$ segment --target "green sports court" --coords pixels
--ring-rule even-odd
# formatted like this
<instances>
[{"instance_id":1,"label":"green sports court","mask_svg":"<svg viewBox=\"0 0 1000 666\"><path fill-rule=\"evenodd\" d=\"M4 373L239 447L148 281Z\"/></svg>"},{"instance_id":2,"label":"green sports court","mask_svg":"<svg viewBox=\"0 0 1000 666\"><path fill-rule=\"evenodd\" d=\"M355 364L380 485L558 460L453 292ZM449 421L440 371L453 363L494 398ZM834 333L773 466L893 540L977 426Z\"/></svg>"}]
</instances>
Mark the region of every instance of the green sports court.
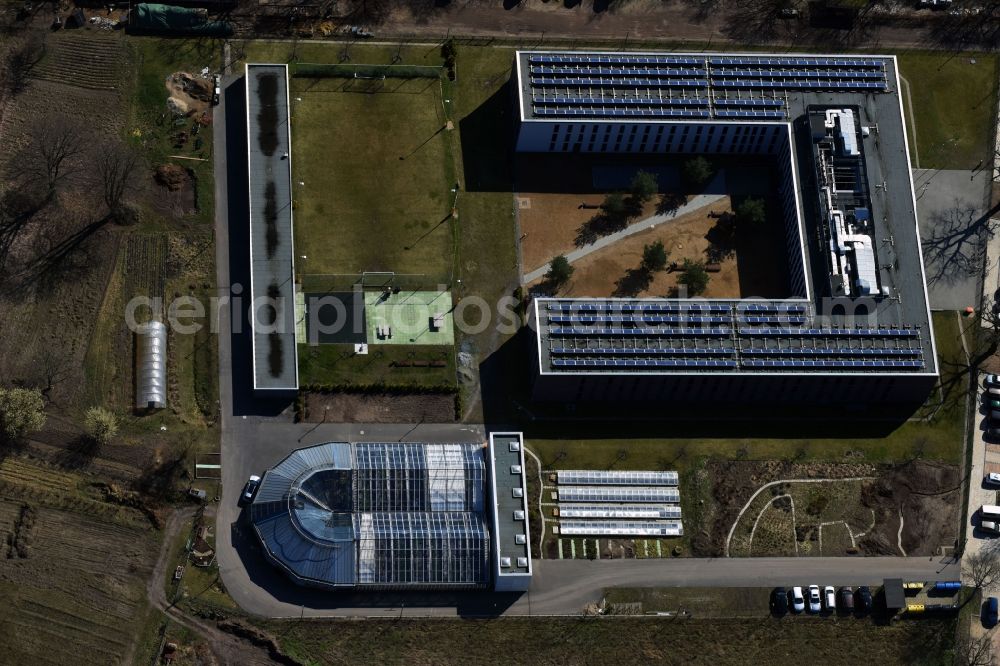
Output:
<instances>
[{"instance_id":1,"label":"green sports court","mask_svg":"<svg viewBox=\"0 0 1000 666\"><path fill-rule=\"evenodd\" d=\"M365 306L367 341L369 345L386 344L454 345L453 303L450 292L442 291L390 290L384 291L365 291Z\"/></svg>"}]
</instances>

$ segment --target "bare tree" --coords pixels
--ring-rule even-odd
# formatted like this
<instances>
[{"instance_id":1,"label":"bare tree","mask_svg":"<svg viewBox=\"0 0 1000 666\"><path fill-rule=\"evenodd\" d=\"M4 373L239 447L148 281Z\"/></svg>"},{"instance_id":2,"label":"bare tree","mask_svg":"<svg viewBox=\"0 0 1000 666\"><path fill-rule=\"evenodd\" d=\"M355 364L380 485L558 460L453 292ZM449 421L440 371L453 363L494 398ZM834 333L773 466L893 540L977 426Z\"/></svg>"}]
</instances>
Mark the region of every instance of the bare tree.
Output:
<instances>
[{"instance_id":1,"label":"bare tree","mask_svg":"<svg viewBox=\"0 0 1000 666\"><path fill-rule=\"evenodd\" d=\"M60 183L79 168L75 161L83 155L85 146L84 131L82 124L62 114L51 114L41 117L32 124L27 133L28 142L19 152L17 164L21 176L41 184L47 193L46 198L50 201L54 196Z\"/></svg>"},{"instance_id":2,"label":"bare tree","mask_svg":"<svg viewBox=\"0 0 1000 666\"><path fill-rule=\"evenodd\" d=\"M95 174L101 194L108 211L109 218L119 222L125 222L126 200L131 190L137 187L139 181L138 172L142 163L139 154L130 147L118 142L111 142L104 145L99 149L95 161Z\"/></svg>"},{"instance_id":3,"label":"bare tree","mask_svg":"<svg viewBox=\"0 0 1000 666\"><path fill-rule=\"evenodd\" d=\"M984 549L978 551L963 558L963 570L972 581L976 589L989 588L1000 581L1000 558L996 552Z\"/></svg>"},{"instance_id":4,"label":"bare tree","mask_svg":"<svg viewBox=\"0 0 1000 666\"><path fill-rule=\"evenodd\" d=\"M45 51L43 38L37 33L31 33L21 39L10 47L3 62L2 70L3 74L3 83L11 94L17 95L25 90L34 68L43 59Z\"/></svg>"},{"instance_id":5,"label":"bare tree","mask_svg":"<svg viewBox=\"0 0 1000 666\"><path fill-rule=\"evenodd\" d=\"M957 642L954 650L955 664L959 666L990 666L994 665L991 633L987 633L977 638L966 635L962 636Z\"/></svg>"}]
</instances>

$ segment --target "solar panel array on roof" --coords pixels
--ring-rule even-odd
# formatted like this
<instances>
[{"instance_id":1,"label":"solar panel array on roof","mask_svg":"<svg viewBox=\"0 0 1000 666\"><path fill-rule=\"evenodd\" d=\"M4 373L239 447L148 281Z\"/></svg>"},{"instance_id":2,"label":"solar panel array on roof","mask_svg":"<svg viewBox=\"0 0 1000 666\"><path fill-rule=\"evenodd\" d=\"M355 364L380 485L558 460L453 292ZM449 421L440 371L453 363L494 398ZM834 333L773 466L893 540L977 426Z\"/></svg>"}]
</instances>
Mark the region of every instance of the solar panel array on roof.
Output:
<instances>
[{"instance_id":1,"label":"solar panel array on roof","mask_svg":"<svg viewBox=\"0 0 1000 666\"><path fill-rule=\"evenodd\" d=\"M663 368L712 369L725 368L734 369L739 366L735 360L705 359L551 359L552 367L560 368L573 367L583 368L590 367L617 368Z\"/></svg>"},{"instance_id":2,"label":"solar panel array on roof","mask_svg":"<svg viewBox=\"0 0 1000 666\"><path fill-rule=\"evenodd\" d=\"M641 106L645 105L656 106L708 106L709 102L708 98L656 97L639 97L635 96L625 97L595 96L536 95L532 99L536 105L586 105L609 106Z\"/></svg>"},{"instance_id":3,"label":"solar panel array on roof","mask_svg":"<svg viewBox=\"0 0 1000 666\"><path fill-rule=\"evenodd\" d=\"M655 536L666 537L682 536L683 532L682 524L678 521L593 521L559 521L559 534L566 536L644 536L651 537Z\"/></svg>"},{"instance_id":4,"label":"solar panel array on roof","mask_svg":"<svg viewBox=\"0 0 1000 666\"><path fill-rule=\"evenodd\" d=\"M594 505L582 504L560 503L558 507L560 520L575 519L637 519L656 520L660 519L679 520L681 516L681 509L680 505L634 504L598 504Z\"/></svg>"},{"instance_id":5,"label":"solar panel array on roof","mask_svg":"<svg viewBox=\"0 0 1000 666\"><path fill-rule=\"evenodd\" d=\"M679 478L677 471L661 471L573 470L559 470L557 474L557 485L609 485L632 486L678 486Z\"/></svg>"},{"instance_id":6,"label":"solar panel array on roof","mask_svg":"<svg viewBox=\"0 0 1000 666\"><path fill-rule=\"evenodd\" d=\"M827 359L819 360L759 360L743 359L741 365L751 368L773 368L810 370L819 369L855 369L862 370L885 369L922 369L925 365L922 360L831 360Z\"/></svg>"},{"instance_id":7,"label":"solar panel array on roof","mask_svg":"<svg viewBox=\"0 0 1000 666\"><path fill-rule=\"evenodd\" d=\"M528 61L533 64L562 63L607 64L634 64L638 65L653 64L682 65L704 65L704 58L689 56L650 55L570 53L563 53L559 54L531 54Z\"/></svg>"},{"instance_id":8,"label":"solar panel array on roof","mask_svg":"<svg viewBox=\"0 0 1000 666\"><path fill-rule=\"evenodd\" d=\"M814 67L861 67L880 68L884 65L880 60L872 59L845 57L814 57L792 56L785 57L779 56L713 56L708 59L709 65L718 66L734 65L739 66L780 66L809 68Z\"/></svg>"},{"instance_id":9,"label":"solar panel array on roof","mask_svg":"<svg viewBox=\"0 0 1000 666\"><path fill-rule=\"evenodd\" d=\"M646 355L653 356L692 355L696 356L732 354L737 350L733 347L706 348L692 347L583 347L578 348L572 347L554 347L549 350L552 355L569 355L573 356L582 355L626 356Z\"/></svg>"},{"instance_id":10,"label":"solar panel array on roof","mask_svg":"<svg viewBox=\"0 0 1000 666\"><path fill-rule=\"evenodd\" d=\"M653 313L686 312L693 313L716 312L729 312L733 309L731 304L689 303L671 302L667 301L650 303L628 302L608 302L598 303L581 301L575 302L546 303L546 310L564 312L582 312L587 313L610 312L638 312Z\"/></svg>"},{"instance_id":11,"label":"solar panel array on roof","mask_svg":"<svg viewBox=\"0 0 1000 666\"><path fill-rule=\"evenodd\" d=\"M799 371L805 368L842 372L918 372L926 367L924 343L917 327L816 326L808 304L784 302L726 302L686 303L666 300L659 302L541 300L537 303L546 365L558 372L650 373L663 372L715 373L748 370L763 372Z\"/></svg>"},{"instance_id":12,"label":"solar panel array on roof","mask_svg":"<svg viewBox=\"0 0 1000 666\"><path fill-rule=\"evenodd\" d=\"M783 94L787 92L841 91L878 93L888 91L888 83L884 63L878 59L845 57L721 56L562 53L556 54L529 53L522 76L531 92L531 111L536 117L557 118L676 118L681 119L714 118L722 120L784 120L787 116ZM658 98L678 99L683 101L661 102Z\"/></svg>"},{"instance_id":13,"label":"solar panel array on roof","mask_svg":"<svg viewBox=\"0 0 1000 666\"><path fill-rule=\"evenodd\" d=\"M638 117L661 118L708 118L711 114L707 109L665 108L640 108L550 107L543 106L535 109L535 114L540 116L565 117L588 116L606 118L634 118Z\"/></svg>"},{"instance_id":14,"label":"solar panel array on roof","mask_svg":"<svg viewBox=\"0 0 1000 666\"><path fill-rule=\"evenodd\" d=\"M661 503L679 503L679 492L675 487L656 486L652 487L622 486L615 487L609 486L559 486L557 493L559 502L584 502Z\"/></svg>"},{"instance_id":15,"label":"solar panel array on roof","mask_svg":"<svg viewBox=\"0 0 1000 666\"><path fill-rule=\"evenodd\" d=\"M548 332L552 336L652 336L671 335L680 336L691 335L728 336L732 330L727 327L699 327L683 328L677 327L667 328L633 327L623 328L599 327L589 328L577 326L578 327L551 327Z\"/></svg>"}]
</instances>

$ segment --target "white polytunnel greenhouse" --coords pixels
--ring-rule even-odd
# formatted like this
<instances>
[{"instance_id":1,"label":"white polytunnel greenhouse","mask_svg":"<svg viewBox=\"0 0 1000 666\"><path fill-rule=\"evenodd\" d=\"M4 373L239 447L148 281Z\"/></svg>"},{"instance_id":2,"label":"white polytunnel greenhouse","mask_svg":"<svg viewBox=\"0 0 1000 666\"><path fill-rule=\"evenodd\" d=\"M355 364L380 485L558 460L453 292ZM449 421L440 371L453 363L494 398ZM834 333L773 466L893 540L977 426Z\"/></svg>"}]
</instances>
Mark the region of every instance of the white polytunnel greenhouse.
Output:
<instances>
[{"instance_id":1,"label":"white polytunnel greenhouse","mask_svg":"<svg viewBox=\"0 0 1000 666\"><path fill-rule=\"evenodd\" d=\"M136 328L136 407L140 409L164 409L167 404L167 330L165 325L158 321L151 321Z\"/></svg>"}]
</instances>

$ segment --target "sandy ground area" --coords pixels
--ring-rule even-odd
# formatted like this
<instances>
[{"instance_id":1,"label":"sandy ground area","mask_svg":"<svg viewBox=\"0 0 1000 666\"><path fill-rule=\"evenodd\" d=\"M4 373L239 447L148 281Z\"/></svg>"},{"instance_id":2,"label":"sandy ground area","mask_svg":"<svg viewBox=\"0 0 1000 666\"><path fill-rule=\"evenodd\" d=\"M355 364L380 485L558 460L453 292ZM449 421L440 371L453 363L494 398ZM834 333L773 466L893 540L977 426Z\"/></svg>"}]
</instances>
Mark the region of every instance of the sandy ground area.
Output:
<instances>
[{"instance_id":1,"label":"sandy ground area","mask_svg":"<svg viewBox=\"0 0 1000 666\"><path fill-rule=\"evenodd\" d=\"M603 202L607 193L576 193L570 194L548 193L518 193L517 199L521 236L522 266L526 273L548 264L554 256L567 253L577 248L574 241L580 227L596 215L600 210L581 207L581 204L597 206ZM639 219L647 218L656 212L656 201L646 205Z\"/></svg>"},{"instance_id":2,"label":"sandy ground area","mask_svg":"<svg viewBox=\"0 0 1000 666\"><path fill-rule=\"evenodd\" d=\"M782 297L788 295L784 253L786 248L781 241L780 221L771 219L765 228L752 230L738 229L733 240L721 232L722 224L716 215L731 212L730 201L727 197L709 206L635 234L594 252L574 262L574 273L568 285L561 290L560 295L573 296L661 297L672 294L681 272L671 269L655 273L648 285L640 270L643 248L657 240L662 241L669 254L669 262L681 265L685 259L718 263L720 270L712 273L704 296L709 298Z\"/></svg>"}]
</instances>

